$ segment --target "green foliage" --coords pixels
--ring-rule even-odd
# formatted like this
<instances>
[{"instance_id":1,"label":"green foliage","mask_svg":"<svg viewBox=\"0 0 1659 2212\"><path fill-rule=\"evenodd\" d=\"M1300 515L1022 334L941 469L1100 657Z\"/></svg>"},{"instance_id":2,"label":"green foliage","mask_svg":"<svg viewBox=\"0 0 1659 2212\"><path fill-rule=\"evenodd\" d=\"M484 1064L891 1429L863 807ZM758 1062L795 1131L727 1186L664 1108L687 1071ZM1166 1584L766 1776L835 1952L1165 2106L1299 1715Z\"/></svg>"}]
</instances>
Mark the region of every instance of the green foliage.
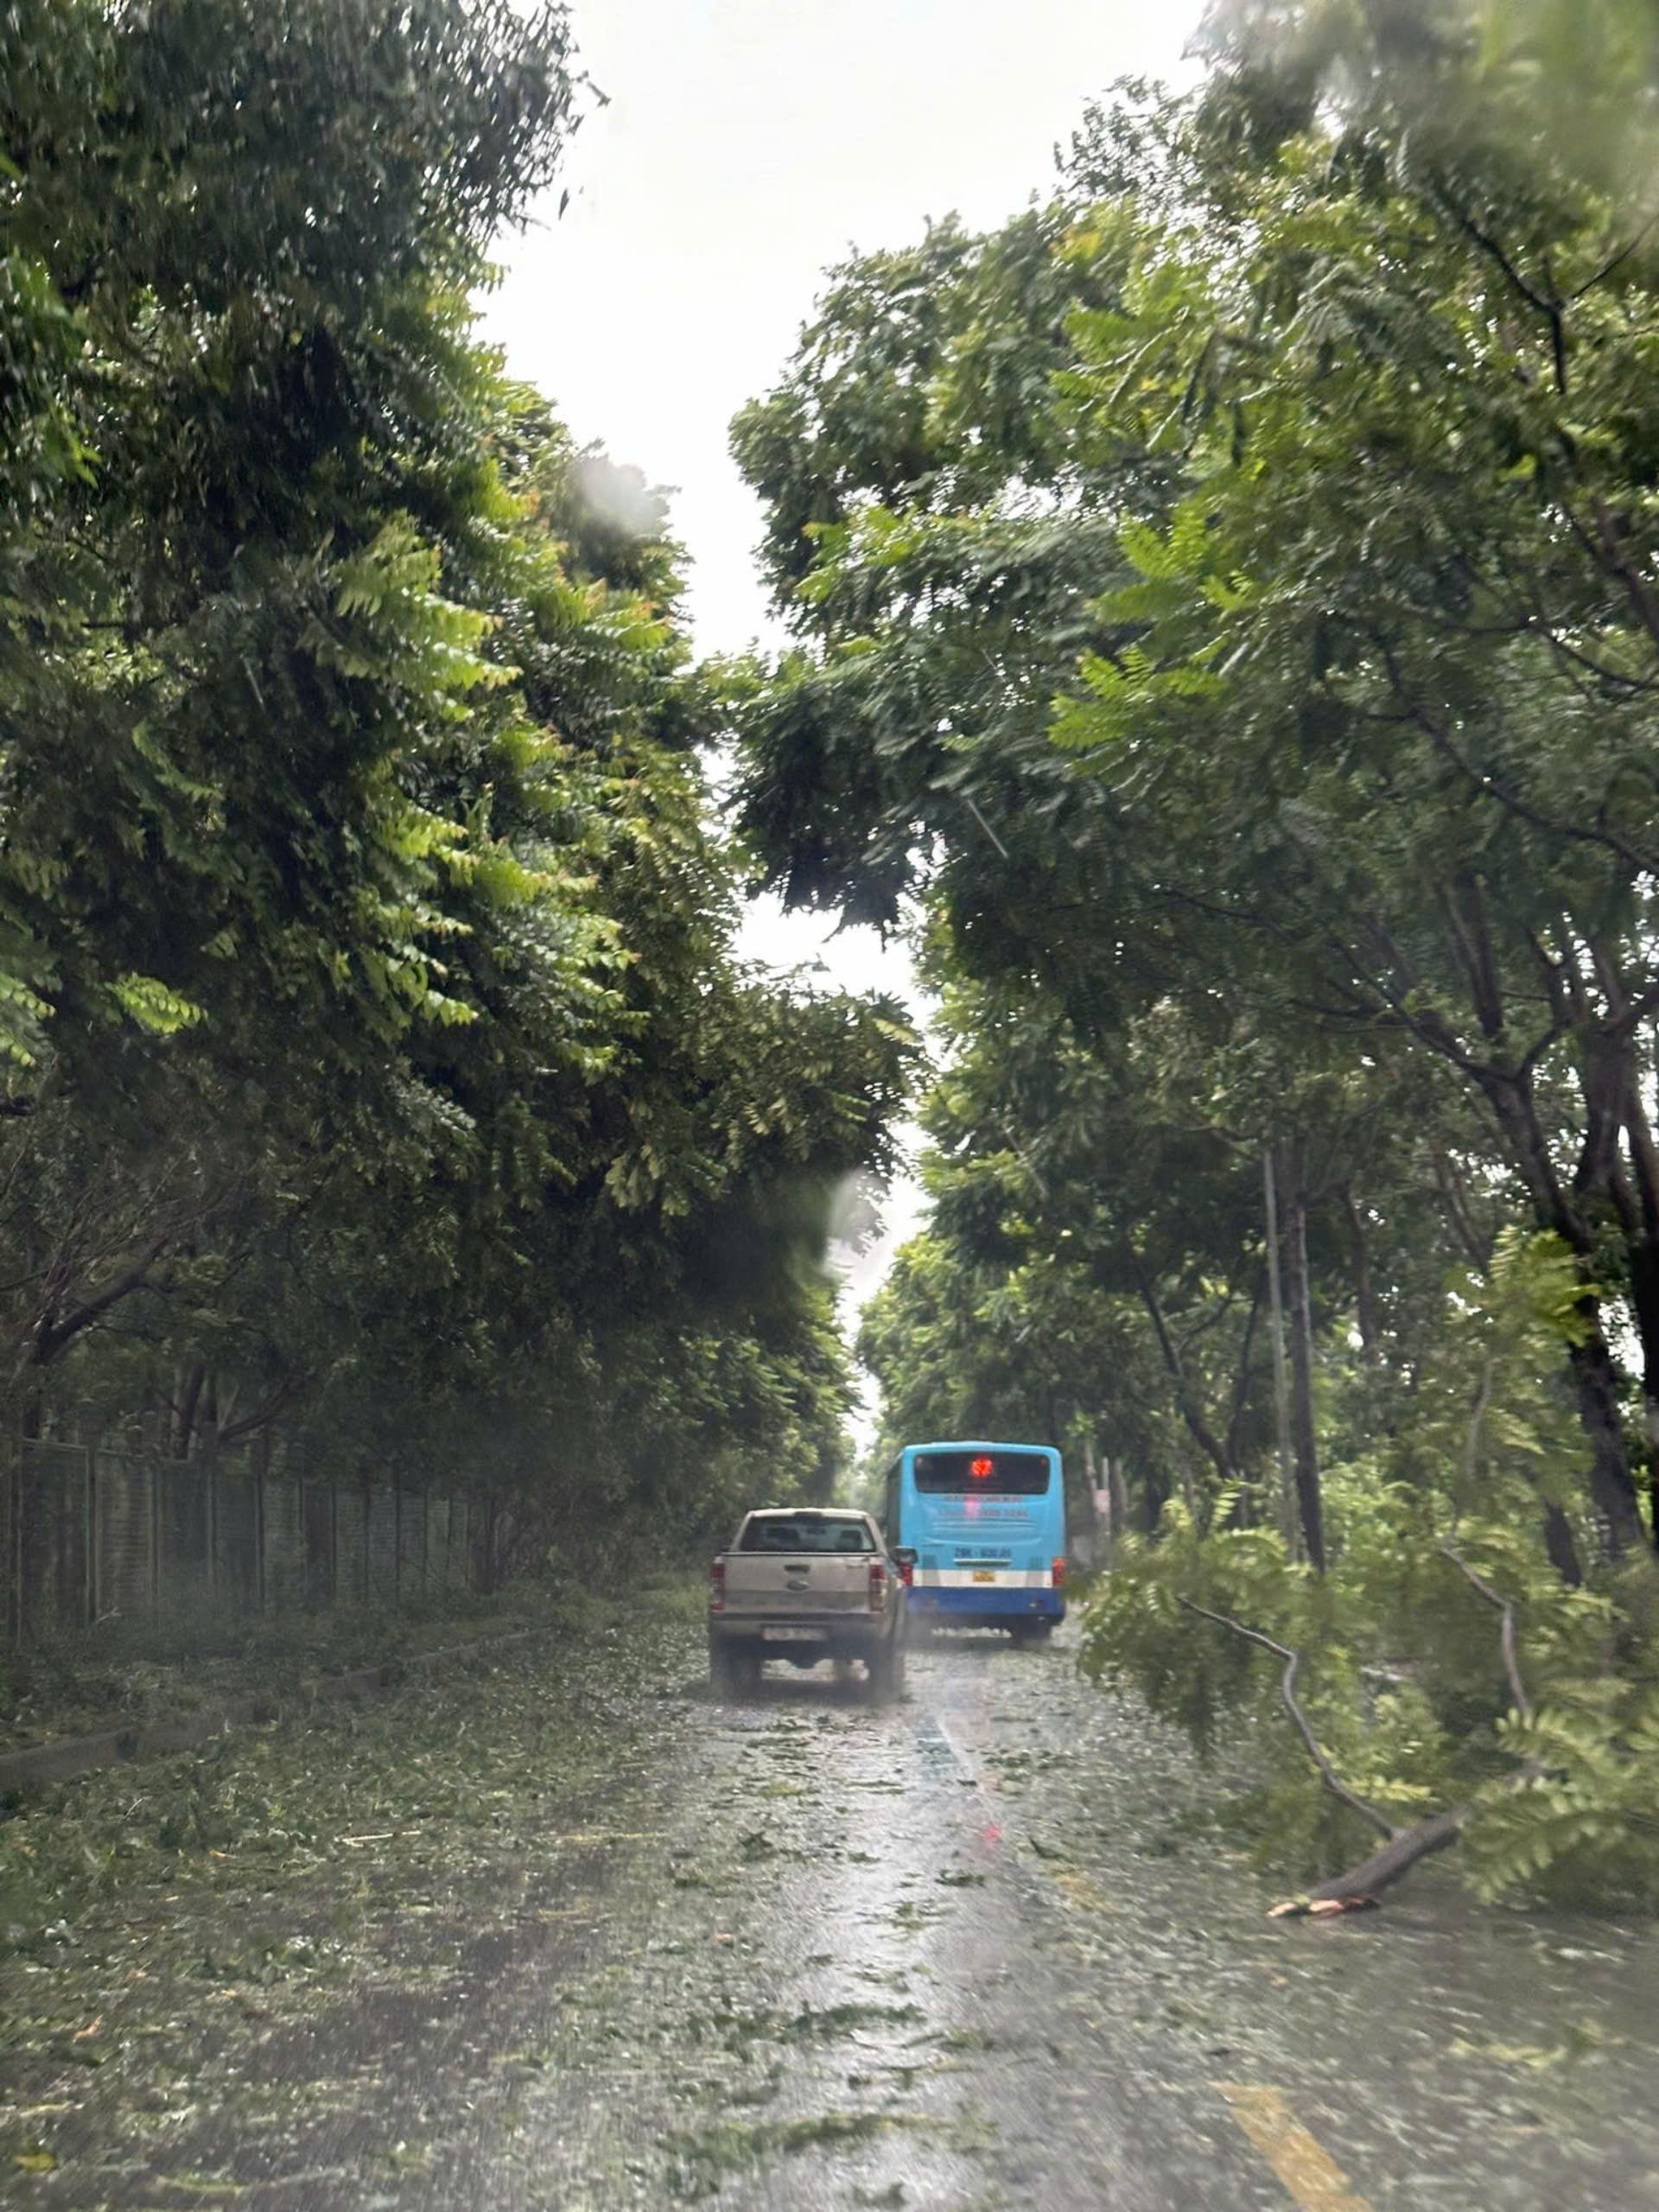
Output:
<instances>
[{"instance_id":1,"label":"green foliage","mask_svg":"<svg viewBox=\"0 0 1659 2212\"><path fill-rule=\"evenodd\" d=\"M1086 1613L1083 1664L1096 1679L1134 1685L1210 1758L1227 1759L1246 1731L1255 1775L1232 1810L1276 1860L1301 1876L1327 1875L1363 1854L1365 1828L1325 1794L1280 1700L1282 1662L1185 1610L1183 1600L1251 1627L1300 1654L1295 1695L1343 1781L1400 1827L1452 1804L1465 1807L1466 1876L1480 1895L1541 1894L1580 1904L1614 1906L1659 1898L1659 1847L1650 1750L1656 1682L1647 1576L1630 1569L1574 1588L1552 1567L1534 1532L1542 1506L1573 1490L1560 1457L1573 1448L1566 1414L1540 1385L1545 1347L1577 1322L1571 1258L1543 1239L1510 1238L1484 1286L1465 1278L1447 1296L1444 1335L1418 1380L1419 1418L1391 1443L1327 1472L1333 1560L1325 1578L1290 1561L1276 1531L1198 1525L1179 1502L1166 1507L1155 1540L1130 1539L1097 1586ZM1527 1713L1517 1709L1501 1648L1501 1605L1510 1605ZM1493 1593L1484 1599L1460 1571L1459 1560Z\"/></svg>"},{"instance_id":2,"label":"green foliage","mask_svg":"<svg viewBox=\"0 0 1659 2212\"><path fill-rule=\"evenodd\" d=\"M0 28L0 1191L11 1409L49 1430L71 1404L191 1456L302 1422L331 1471L396 1460L409 1480L493 1477L537 1493L550 1545L620 1557L705 1533L760 1464L780 1491L831 1478L849 1387L821 1266L834 1184L882 1163L913 1047L896 1008L774 987L734 959L741 860L714 827L701 758L741 676L692 669L662 499L570 434L475 340L467 294L559 161L581 99L563 10L493 0L167 0L144 7L11 7Z\"/></svg>"},{"instance_id":3,"label":"green foliage","mask_svg":"<svg viewBox=\"0 0 1659 2212\"><path fill-rule=\"evenodd\" d=\"M1642 1676L1633 1681L1607 1675L1563 1685L1529 1726L1510 1716L1498 1725L1503 1749L1533 1773L1522 1784L1484 1791L1468 1835L1471 1882L1479 1894L1491 1898L1518 1890L1540 1890L1572 1906L1650 1910L1659 1908L1659 1682L1650 1659Z\"/></svg>"},{"instance_id":4,"label":"green foliage","mask_svg":"<svg viewBox=\"0 0 1659 2212\"><path fill-rule=\"evenodd\" d=\"M868 1319L862 1344L899 1433L994 1412L1122 1470L1131 1522L1164 1531L1100 1603L1096 1653L1204 1737L1264 1662L1202 1650L1190 1619L1135 1610L1141 1593L1192 1586L1295 1626L1332 1758L1395 1811L1467 1792L1475 1850L1486 1818L1526 1827L1525 1879L1614 1882L1616 1827L1643 1858L1637 1755L1659 1466L1659 1164L1649 1125L1659 994L1654 694L1659 676L1656 250L1646 192L1659 90L1651 12L1624 1L1417 0L1385 7L1221 0L1206 19L1207 76L1185 101L1127 86L1086 118L1050 203L978 239L951 231L840 270L778 390L741 418L737 449L767 508L773 575L800 645L741 705L746 827L785 897L887 920L917 900L949 1049L926 1113L932 1217ZM1605 1677L1634 1701L1543 1763L1554 1788L1599 1795L1601 1842L1553 1841L1510 1739L1495 1611L1440 1554L1446 1543L1517 1607L1540 1726ZM1294 1753L1276 1768L1264 1827L1325 1862L1352 1847ZM1263 1164L1270 1168L1286 1325L1282 1418L1275 1385ZM1322 1580L1274 1547L1292 1525Z\"/></svg>"}]
</instances>

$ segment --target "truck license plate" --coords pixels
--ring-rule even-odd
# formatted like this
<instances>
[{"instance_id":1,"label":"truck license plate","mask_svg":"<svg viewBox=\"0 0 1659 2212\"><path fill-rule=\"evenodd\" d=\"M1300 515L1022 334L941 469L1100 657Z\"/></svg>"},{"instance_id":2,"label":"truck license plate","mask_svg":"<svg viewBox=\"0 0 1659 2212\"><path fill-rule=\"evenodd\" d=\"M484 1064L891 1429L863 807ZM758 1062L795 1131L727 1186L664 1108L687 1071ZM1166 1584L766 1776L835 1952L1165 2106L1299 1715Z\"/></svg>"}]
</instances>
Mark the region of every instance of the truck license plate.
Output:
<instances>
[{"instance_id":1,"label":"truck license plate","mask_svg":"<svg viewBox=\"0 0 1659 2212\"><path fill-rule=\"evenodd\" d=\"M762 1630L763 1642L797 1642L815 1643L820 1640L817 1633L812 1630L795 1627L766 1627Z\"/></svg>"},{"instance_id":2,"label":"truck license plate","mask_svg":"<svg viewBox=\"0 0 1659 2212\"><path fill-rule=\"evenodd\" d=\"M995 1571L987 1569L973 1570L972 1580L975 1584L995 1584L996 1578Z\"/></svg>"}]
</instances>

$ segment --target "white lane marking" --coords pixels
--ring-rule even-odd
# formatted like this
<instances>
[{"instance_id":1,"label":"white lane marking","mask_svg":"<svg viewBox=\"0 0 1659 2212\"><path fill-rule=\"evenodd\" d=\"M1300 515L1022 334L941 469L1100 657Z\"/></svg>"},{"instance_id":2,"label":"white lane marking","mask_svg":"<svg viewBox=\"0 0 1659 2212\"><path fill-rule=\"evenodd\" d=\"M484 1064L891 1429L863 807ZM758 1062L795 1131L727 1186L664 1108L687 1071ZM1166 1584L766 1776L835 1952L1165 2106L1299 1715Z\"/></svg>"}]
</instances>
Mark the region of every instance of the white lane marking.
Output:
<instances>
[{"instance_id":1,"label":"white lane marking","mask_svg":"<svg viewBox=\"0 0 1659 2212\"><path fill-rule=\"evenodd\" d=\"M949 1752L963 1779L977 1787L982 1786L982 1777L963 1750L952 1735L942 1718L937 1713L932 1715L933 1723L940 1740Z\"/></svg>"}]
</instances>

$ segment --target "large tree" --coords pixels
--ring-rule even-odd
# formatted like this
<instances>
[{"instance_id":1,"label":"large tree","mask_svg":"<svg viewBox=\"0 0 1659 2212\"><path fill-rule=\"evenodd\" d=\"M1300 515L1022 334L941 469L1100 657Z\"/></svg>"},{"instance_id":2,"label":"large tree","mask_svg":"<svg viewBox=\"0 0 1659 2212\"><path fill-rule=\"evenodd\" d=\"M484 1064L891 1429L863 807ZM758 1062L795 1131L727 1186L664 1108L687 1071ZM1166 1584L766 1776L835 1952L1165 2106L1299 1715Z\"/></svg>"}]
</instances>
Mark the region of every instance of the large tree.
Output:
<instances>
[{"instance_id":1,"label":"large tree","mask_svg":"<svg viewBox=\"0 0 1659 2212\"><path fill-rule=\"evenodd\" d=\"M801 639L747 718L746 819L785 894L893 922L912 898L930 914L962 1018L933 1109L935 1220L868 1336L897 1401L1005 1382L1003 1319L1043 1310L1062 1374L1101 1297L1135 1299L1201 1475L1103 1611L1103 1662L1155 1685L1192 1644L1184 1598L1324 1654L1323 1723L1419 1794L1480 1764L1469 1715L1502 1716L1435 1658L1434 1760L1368 1738L1359 1670L1428 1650L1451 1573L1467 1603L1528 1611L1564 1732L1548 1751L1522 1693L1502 1740L1561 1792L1554 1816L1501 1791L1514 1868L1625 1851L1641 1748L1654 1526L1659 1159L1649 1125L1655 1033L1656 422L1648 368L1659 268L1646 213L1621 188L1659 86L1637 10L1610 3L1585 54L1563 59L1560 7L1446 4L1217 8L1211 73L1186 102L1129 93L1090 115L1050 205L978 241L951 232L838 273L779 391L739 419L737 449L772 511L780 601ZM1263 1161L1271 1166L1284 1295L1289 1435L1308 1573L1232 1506L1234 1472L1262 1494L1277 1421L1222 1429L1227 1362L1206 1376L1182 1334L1259 1282L1270 1227ZM1249 1658L1246 1640L1189 1686L1200 1733ZM1598 1619L1629 1662L1599 1719L1590 1648ZM1589 147L1545 71L1555 62L1606 127ZM1576 1449L1556 1419L1564 1380L1580 1421ZM951 1334L952 1289L976 1325Z\"/></svg>"},{"instance_id":2,"label":"large tree","mask_svg":"<svg viewBox=\"0 0 1659 2212\"><path fill-rule=\"evenodd\" d=\"M437 1480L492 1465L559 1495L573 1528L671 1491L675 1529L724 1503L741 1449L821 1486L847 1402L820 1266L833 1185L881 1161L911 1045L897 1011L779 988L734 962L737 867L711 822L701 753L720 726L719 684L691 666L664 502L633 474L587 451L475 340L468 300L501 229L522 219L563 155L580 101L563 10L492 0L167 0L143 7L75 0L7 10L0 94L6 448L0 485L0 1040L6 1051L0 1185L10 1412L37 1424L73 1400L181 1452L213 1450L274 1421L305 1421L339 1466L391 1461Z\"/></svg>"}]
</instances>

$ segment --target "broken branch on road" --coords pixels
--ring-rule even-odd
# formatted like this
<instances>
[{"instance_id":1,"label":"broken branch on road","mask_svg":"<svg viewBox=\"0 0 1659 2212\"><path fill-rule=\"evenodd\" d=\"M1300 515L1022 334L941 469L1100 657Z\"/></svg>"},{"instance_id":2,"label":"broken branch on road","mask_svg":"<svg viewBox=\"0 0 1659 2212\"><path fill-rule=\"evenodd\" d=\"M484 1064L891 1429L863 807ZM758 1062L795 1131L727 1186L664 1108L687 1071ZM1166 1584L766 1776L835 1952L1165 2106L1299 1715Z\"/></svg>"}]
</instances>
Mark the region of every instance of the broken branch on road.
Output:
<instances>
[{"instance_id":1,"label":"broken branch on road","mask_svg":"<svg viewBox=\"0 0 1659 2212\"><path fill-rule=\"evenodd\" d=\"M1332 1764L1295 1694L1300 1653L1233 1618L1183 1597L1177 1600L1182 1608L1280 1657L1285 1663L1280 1684L1280 1697L1328 1793L1371 1825L1385 1838L1382 1847L1354 1868L1317 1886L1305 1897L1274 1907L1270 1916L1321 1916L1377 1904L1382 1892L1396 1883L1420 1861L1457 1841L1470 1815L1467 1806L1446 1809L1402 1827L1344 1783ZM1449 1546L1441 1544L1440 1552L1484 1600L1501 1613L1500 1641L1507 1680L1517 1715L1529 1726L1534 1713L1520 1669L1513 1603L1499 1595ZM1535 1761L1529 1761L1516 1779L1518 1784L1535 1780L1540 1770Z\"/></svg>"}]
</instances>

